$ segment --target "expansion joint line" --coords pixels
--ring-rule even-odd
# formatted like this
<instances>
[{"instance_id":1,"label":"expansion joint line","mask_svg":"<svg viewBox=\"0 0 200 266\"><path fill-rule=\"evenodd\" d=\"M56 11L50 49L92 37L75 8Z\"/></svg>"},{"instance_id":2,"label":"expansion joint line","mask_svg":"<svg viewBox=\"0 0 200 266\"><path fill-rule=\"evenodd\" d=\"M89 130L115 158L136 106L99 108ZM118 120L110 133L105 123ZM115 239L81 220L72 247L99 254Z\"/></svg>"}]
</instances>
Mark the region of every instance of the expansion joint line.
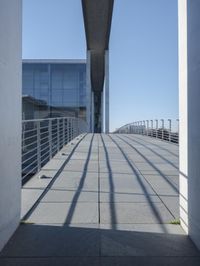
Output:
<instances>
[{"instance_id":1,"label":"expansion joint line","mask_svg":"<svg viewBox=\"0 0 200 266\"><path fill-rule=\"evenodd\" d=\"M101 220L100 215L100 159L99 146L100 142L99 138L100 136L98 133L97 138L98 151L97 155L98 154L97 158L98 162L98 219L99 229L100 229L100 224ZM102 252L101 251L101 235L100 230L99 231L99 256L101 261ZM100 260L100 264L101 266L101 262Z\"/></svg>"},{"instance_id":2,"label":"expansion joint line","mask_svg":"<svg viewBox=\"0 0 200 266\"><path fill-rule=\"evenodd\" d=\"M98 216L99 218L98 223L100 224L101 219L100 218L100 162L99 147L99 135L97 135L98 150L98 154L97 158L98 162Z\"/></svg>"}]
</instances>

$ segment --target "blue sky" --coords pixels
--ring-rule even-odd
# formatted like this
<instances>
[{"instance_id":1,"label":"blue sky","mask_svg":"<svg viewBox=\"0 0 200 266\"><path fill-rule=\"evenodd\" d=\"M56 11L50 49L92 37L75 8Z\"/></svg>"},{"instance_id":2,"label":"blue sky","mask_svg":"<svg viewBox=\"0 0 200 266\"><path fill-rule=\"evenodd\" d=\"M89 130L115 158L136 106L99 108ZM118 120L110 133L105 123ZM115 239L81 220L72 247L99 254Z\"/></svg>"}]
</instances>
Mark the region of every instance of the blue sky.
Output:
<instances>
[{"instance_id":1,"label":"blue sky","mask_svg":"<svg viewBox=\"0 0 200 266\"><path fill-rule=\"evenodd\" d=\"M124 124L138 120L151 119L170 118L174 119L178 118L178 51L177 0L115 0L110 43L110 126L112 130ZM81 0L23 0L23 58L86 58L86 47L81 5Z\"/></svg>"}]
</instances>

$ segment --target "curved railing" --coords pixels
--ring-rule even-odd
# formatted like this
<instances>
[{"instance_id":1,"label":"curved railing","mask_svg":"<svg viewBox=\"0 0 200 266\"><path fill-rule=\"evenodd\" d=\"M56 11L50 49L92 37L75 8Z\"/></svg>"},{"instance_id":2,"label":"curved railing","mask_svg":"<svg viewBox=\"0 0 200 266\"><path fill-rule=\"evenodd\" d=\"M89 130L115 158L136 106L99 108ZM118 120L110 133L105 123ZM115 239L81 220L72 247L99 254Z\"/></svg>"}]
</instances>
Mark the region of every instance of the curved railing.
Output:
<instances>
[{"instance_id":1,"label":"curved railing","mask_svg":"<svg viewBox=\"0 0 200 266\"><path fill-rule=\"evenodd\" d=\"M73 139L80 134L87 132L87 125L85 121L81 119L77 118L69 117L58 117L60 118L38 119L30 120L26 120L22 121L22 178L23 182L32 176L36 173L65 145Z\"/></svg>"},{"instance_id":2,"label":"curved railing","mask_svg":"<svg viewBox=\"0 0 200 266\"><path fill-rule=\"evenodd\" d=\"M128 124L125 125L116 130L114 133L125 134L139 134L148 136L164 140L175 143L179 144L179 119L174 120L170 119L165 120L163 119L157 120L159 119L154 119L156 120L148 120L138 121Z\"/></svg>"}]
</instances>

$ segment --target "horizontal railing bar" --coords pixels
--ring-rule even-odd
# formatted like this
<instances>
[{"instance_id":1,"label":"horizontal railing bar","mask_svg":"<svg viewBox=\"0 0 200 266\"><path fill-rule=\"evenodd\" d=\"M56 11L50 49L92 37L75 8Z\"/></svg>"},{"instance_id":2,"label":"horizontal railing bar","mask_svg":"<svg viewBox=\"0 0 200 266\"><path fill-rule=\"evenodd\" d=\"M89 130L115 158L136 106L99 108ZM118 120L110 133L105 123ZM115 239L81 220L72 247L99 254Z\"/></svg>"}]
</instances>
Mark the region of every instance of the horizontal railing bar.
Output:
<instances>
[{"instance_id":1,"label":"horizontal railing bar","mask_svg":"<svg viewBox=\"0 0 200 266\"><path fill-rule=\"evenodd\" d=\"M63 119L66 120L70 119L68 120L74 120L78 118L74 117L56 117L58 118L54 118L40 119L36 119L26 120L22 120L22 123L33 122L46 121L59 120Z\"/></svg>"},{"instance_id":2,"label":"horizontal railing bar","mask_svg":"<svg viewBox=\"0 0 200 266\"><path fill-rule=\"evenodd\" d=\"M35 128L34 129L28 130L24 129L23 134L29 133L33 131L34 131L38 130Z\"/></svg>"},{"instance_id":3,"label":"horizontal railing bar","mask_svg":"<svg viewBox=\"0 0 200 266\"><path fill-rule=\"evenodd\" d=\"M24 149L30 146L32 146L32 145L37 143L37 140L24 146L24 144L22 144L22 149Z\"/></svg>"},{"instance_id":4,"label":"horizontal railing bar","mask_svg":"<svg viewBox=\"0 0 200 266\"><path fill-rule=\"evenodd\" d=\"M46 137L41 138L40 139L41 142L49 138L49 136L44 136ZM41 137L41 135L39 136Z\"/></svg>"},{"instance_id":5,"label":"horizontal railing bar","mask_svg":"<svg viewBox=\"0 0 200 266\"><path fill-rule=\"evenodd\" d=\"M178 144L179 140L179 130L178 132L179 125L179 121L177 118L176 120L168 119L167 120L161 119L159 120L157 119L153 120L143 120L130 123L123 126L116 130L114 133L119 133L128 134L132 133L133 134L139 134L164 140L169 142ZM176 124L173 124L175 120Z\"/></svg>"},{"instance_id":6,"label":"horizontal railing bar","mask_svg":"<svg viewBox=\"0 0 200 266\"><path fill-rule=\"evenodd\" d=\"M30 153L30 152L34 152L32 151L37 150L37 147L35 147L35 148L23 154L22 152L22 157Z\"/></svg>"},{"instance_id":7,"label":"horizontal railing bar","mask_svg":"<svg viewBox=\"0 0 200 266\"><path fill-rule=\"evenodd\" d=\"M22 121L22 179L26 178L27 175L36 173L65 145L79 134L86 132L87 125L86 122L78 118L72 117L59 117L57 118L25 120ZM29 172L24 174L27 170Z\"/></svg>"},{"instance_id":8,"label":"horizontal railing bar","mask_svg":"<svg viewBox=\"0 0 200 266\"><path fill-rule=\"evenodd\" d=\"M42 155L41 154L41 158L44 156L46 156L46 154L49 154L49 151L48 151ZM42 164L42 159L41 162Z\"/></svg>"},{"instance_id":9,"label":"horizontal railing bar","mask_svg":"<svg viewBox=\"0 0 200 266\"><path fill-rule=\"evenodd\" d=\"M22 165L31 159L35 157L37 157L37 153L34 154L34 155L28 158L24 161L22 161Z\"/></svg>"},{"instance_id":10,"label":"horizontal railing bar","mask_svg":"<svg viewBox=\"0 0 200 266\"><path fill-rule=\"evenodd\" d=\"M41 148L41 153L47 149L49 150L49 145L47 146L42 149Z\"/></svg>"},{"instance_id":11,"label":"horizontal railing bar","mask_svg":"<svg viewBox=\"0 0 200 266\"><path fill-rule=\"evenodd\" d=\"M22 172L26 170L24 169L26 169L32 165L33 163L37 162L37 159L30 164L24 168L22 168Z\"/></svg>"},{"instance_id":12,"label":"horizontal railing bar","mask_svg":"<svg viewBox=\"0 0 200 266\"><path fill-rule=\"evenodd\" d=\"M37 134L34 135L23 139L25 140L22 141L26 141L32 138L36 137L37 139Z\"/></svg>"},{"instance_id":13,"label":"horizontal railing bar","mask_svg":"<svg viewBox=\"0 0 200 266\"><path fill-rule=\"evenodd\" d=\"M26 178L26 176L28 176L31 172L32 171L34 170L32 169L37 169L37 166L36 166L30 170L26 175L22 176L22 180Z\"/></svg>"}]
</instances>

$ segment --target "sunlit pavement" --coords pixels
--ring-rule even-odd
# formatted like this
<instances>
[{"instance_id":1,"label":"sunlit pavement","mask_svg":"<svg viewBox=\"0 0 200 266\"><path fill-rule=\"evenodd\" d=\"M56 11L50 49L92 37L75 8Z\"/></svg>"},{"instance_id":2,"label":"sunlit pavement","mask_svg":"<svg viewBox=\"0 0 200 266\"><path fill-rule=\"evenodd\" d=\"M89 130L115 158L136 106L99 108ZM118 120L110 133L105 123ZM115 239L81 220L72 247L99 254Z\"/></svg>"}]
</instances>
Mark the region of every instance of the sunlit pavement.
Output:
<instances>
[{"instance_id":1,"label":"sunlit pavement","mask_svg":"<svg viewBox=\"0 0 200 266\"><path fill-rule=\"evenodd\" d=\"M178 146L157 139L139 135L95 134L88 134L78 138L64 148L44 167L42 171L28 182L22 189L22 222L15 234L1 253L0 260L0 265L51 265L128 265L200 265L200 254L178 224L176 224L179 219L178 164Z\"/></svg>"}]
</instances>

